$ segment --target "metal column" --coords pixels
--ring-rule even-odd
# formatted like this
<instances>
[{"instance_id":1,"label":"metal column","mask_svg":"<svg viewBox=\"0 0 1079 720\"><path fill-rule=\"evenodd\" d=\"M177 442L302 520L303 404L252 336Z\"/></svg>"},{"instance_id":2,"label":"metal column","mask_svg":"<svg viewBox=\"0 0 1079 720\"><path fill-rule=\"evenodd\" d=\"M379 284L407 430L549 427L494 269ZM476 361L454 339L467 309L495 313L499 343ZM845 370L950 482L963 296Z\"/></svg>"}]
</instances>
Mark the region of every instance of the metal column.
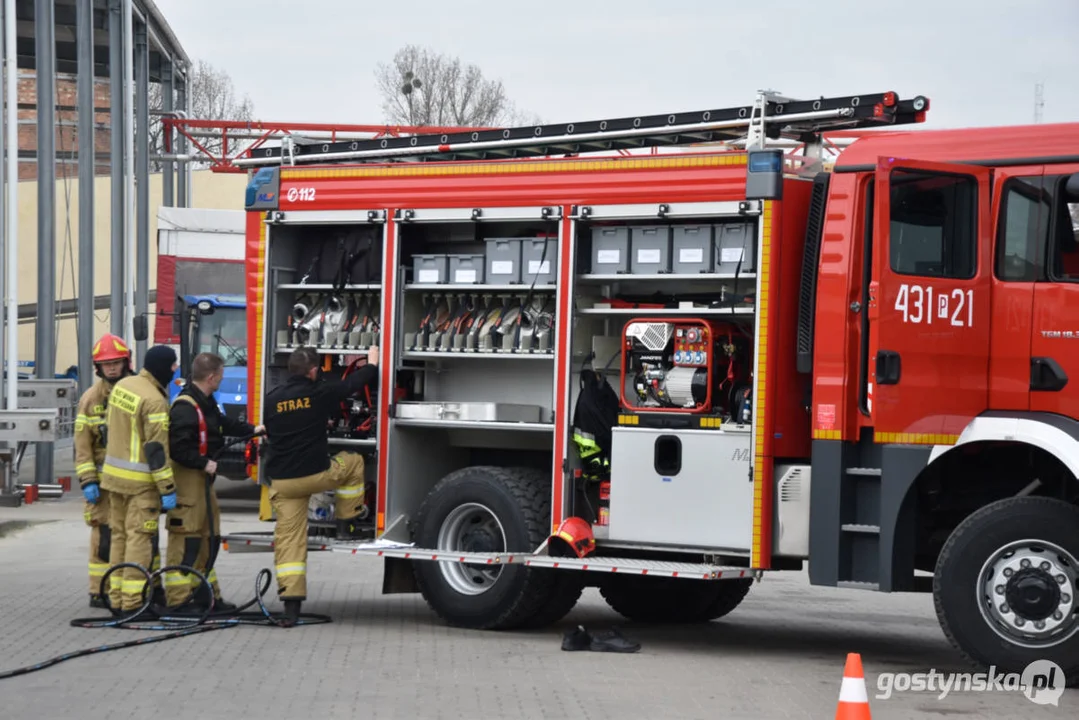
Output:
<instances>
[{"instance_id":1,"label":"metal column","mask_svg":"<svg viewBox=\"0 0 1079 720\"><path fill-rule=\"evenodd\" d=\"M108 26L110 93L110 141L111 245L110 300L110 332L120 337L124 337L124 232L125 228L124 211L124 110L123 65L124 50L123 27L120 0L110 0L108 6L109 11Z\"/></svg>"},{"instance_id":2,"label":"metal column","mask_svg":"<svg viewBox=\"0 0 1079 720\"><path fill-rule=\"evenodd\" d=\"M37 219L38 229L37 311L35 361L35 375L41 379L52 379L55 375L55 204L56 168L55 137L56 133L55 44L54 0L35 0L35 68L37 123L37 172L38 194ZM37 443L35 455L35 483L53 483L53 443Z\"/></svg>"},{"instance_id":3,"label":"metal column","mask_svg":"<svg viewBox=\"0 0 1079 720\"><path fill-rule=\"evenodd\" d=\"M0 250L0 314L4 311L6 299L4 285L6 277L6 244L2 229L6 220L5 215L4 178L5 180L4 168L0 167L0 246L3 246ZM0 317L0 379L2 379L5 370L4 366L6 355L4 351L6 338L6 334L4 331L6 319ZM4 127L4 119L0 119L0 165L4 163L5 156ZM6 393L6 383L0 381L0 408L4 408L3 399ZM6 26L7 11L5 7L0 15ZM2 79L0 79L0 95L3 95ZM3 42L0 38L0 48L4 47ZM0 101L0 112L4 104ZM0 495L4 488L0 487ZM0 478L0 484L4 480Z\"/></svg>"},{"instance_id":4,"label":"metal column","mask_svg":"<svg viewBox=\"0 0 1079 720\"><path fill-rule=\"evenodd\" d=\"M149 152L148 132L149 118L148 98L149 94L149 57L146 25L138 23L134 28L135 125L135 174L137 206L136 235L136 259L135 316L144 315L148 312L149 272ZM136 342L136 355L140 360L145 357L147 340Z\"/></svg>"},{"instance_id":5,"label":"metal column","mask_svg":"<svg viewBox=\"0 0 1079 720\"><path fill-rule=\"evenodd\" d=\"M171 59L167 58L162 61L161 78L162 111L167 115L172 113L174 109L174 68ZM173 206L175 195L174 191L175 171L175 164L170 160L164 160L162 166L162 205L166 207ZM172 153L176 151L172 143L173 139L170 129L162 125L162 146L159 152L166 153Z\"/></svg>"},{"instance_id":6,"label":"metal column","mask_svg":"<svg viewBox=\"0 0 1079 720\"><path fill-rule=\"evenodd\" d=\"M188 186L189 163L184 160L177 160L177 207L189 207ZM176 88L178 109L189 116L188 95L188 84L190 79L191 67L187 67L183 78ZM178 135L177 154L185 155L187 151L187 138L182 135Z\"/></svg>"},{"instance_id":7,"label":"metal column","mask_svg":"<svg viewBox=\"0 0 1079 720\"><path fill-rule=\"evenodd\" d=\"M94 316L93 311L94 281L94 186L96 171L94 128L94 57L93 0L77 0L76 26L78 63L77 88L78 124L79 218L78 222L79 240L78 306L77 327L79 382L80 389L85 390L93 383L93 366L90 350L94 341Z\"/></svg>"},{"instance_id":8,"label":"metal column","mask_svg":"<svg viewBox=\"0 0 1079 720\"><path fill-rule=\"evenodd\" d=\"M6 144L9 149L6 163L8 183L6 189L6 206L10 209L5 219L8 241L4 249L6 261L6 275L5 291L7 295L6 322L6 347L7 369L5 401L7 410L14 410L17 406L18 318L18 296L17 292L18 268L18 144L16 5L15 0L4 0L5 16L4 30L5 40L5 63L9 69L6 87Z\"/></svg>"},{"instance_id":9,"label":"metal column","mask_svg":"<svg viewBox=\"0 0 1079 720\"><path fill-rule=\"evenodd\" d=\"M124 337L129 347L134 348L133 323L135 312L136 268L136 235L134 129L135 122L133 97L134 87L134 69L133 0L123 0L121 13L123 24L124 48L123 59L124 87L124 185L125 189L124 204L125 227L124 242L125 269L124 308ZM135 364L141 361L141 355L135 355Z\"/></svg>"}]
</instances>

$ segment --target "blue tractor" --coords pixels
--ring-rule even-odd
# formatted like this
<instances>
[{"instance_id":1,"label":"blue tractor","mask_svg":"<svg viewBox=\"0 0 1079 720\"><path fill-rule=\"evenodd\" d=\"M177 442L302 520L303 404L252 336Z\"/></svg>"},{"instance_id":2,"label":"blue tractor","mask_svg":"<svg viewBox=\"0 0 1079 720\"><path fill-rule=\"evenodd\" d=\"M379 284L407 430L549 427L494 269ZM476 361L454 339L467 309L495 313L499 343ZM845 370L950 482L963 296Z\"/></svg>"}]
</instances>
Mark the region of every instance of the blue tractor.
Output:
<instances>
[{"instance_id":1,"label":"blue tractor","mask_svg":"<svg viewBox=\"0 0 1079 720\"><path fill-rule=\"evenodd\" d=\"M179 295L174 320L178 323L177 334L180 338L179 365L169 389L170 403L180 392L187 380L193 356L202 352L211 352L219 355L225 360L224 379L214 397L222 412L229 417L246 420L248 396L247 391L247 329L245 296L236 294ZM246 480L244 451L242 445L230 447L218 460L218 475L237 480Z\"/></svg>"}]
</instances>

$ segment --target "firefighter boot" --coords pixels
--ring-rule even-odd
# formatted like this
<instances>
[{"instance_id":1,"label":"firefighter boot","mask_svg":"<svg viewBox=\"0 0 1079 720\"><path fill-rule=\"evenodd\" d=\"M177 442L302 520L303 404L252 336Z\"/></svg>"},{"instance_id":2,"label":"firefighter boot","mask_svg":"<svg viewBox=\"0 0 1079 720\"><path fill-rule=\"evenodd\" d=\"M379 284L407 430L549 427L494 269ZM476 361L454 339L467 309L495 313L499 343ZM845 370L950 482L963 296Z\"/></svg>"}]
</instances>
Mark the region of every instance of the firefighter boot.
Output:
<instances>
[{"instance_id":1,"label":"firefighter boot","mask_svg":"<svg viewBox=\"0 0 1079 720\"><path fill-rule=\"evenodd\" d=\"M284 614L280 623L281 627L292 627L296 625L299 619L302 600L288 599L284 601Z\"/></svg>"},{"instance_id":2,"label":"firefighter boot","mask_svg":"<svg viewBox=\"0 0 1079 720\"><path fill-rule=\"evenodd\" d=\"M107 609L107 606L101 594L91 594L89 601L89 607L96 609Z\"/></svg>"}]
</instances>

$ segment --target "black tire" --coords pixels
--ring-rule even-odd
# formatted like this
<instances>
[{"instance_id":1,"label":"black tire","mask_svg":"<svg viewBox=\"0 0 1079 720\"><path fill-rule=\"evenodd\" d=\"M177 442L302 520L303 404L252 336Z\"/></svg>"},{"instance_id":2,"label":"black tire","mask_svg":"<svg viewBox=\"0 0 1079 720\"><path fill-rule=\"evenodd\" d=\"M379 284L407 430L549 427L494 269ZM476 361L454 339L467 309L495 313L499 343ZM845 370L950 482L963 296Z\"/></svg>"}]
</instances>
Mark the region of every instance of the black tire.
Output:
<instances>
[{"instance_id":1,"label":"black tire","mask_svg":"<svg viewBox=\"0 0 1079 720\"><path fill-rule=\"evenodd\" d=\"M506 552L530 553L546 539L550 522L550 482L539 482L535 473L529 469L476 466L453 472L439 481L424 500L416 516L415 545L420 548L438 548L439 529L455 509L470 502L483 505L498 521L505 536ZM479 594L466 594L454 588L437 561L418 561L413 564L417 584L427 603L438 616L451 625L476 629L510 629L520 627L536 616L552 596L555 575L516 564L502 566L499 575L487 589Z\"/></svg>"},{"instance_id":2,"label":"black tire","mask_svg":"<svg viewBox=\"0 0 1079 720\"><path fill-rule=\"evenodd\" d=\"M601 594L610 607L631 621L652 624L682 624L707 622L723 616L735 609L746 596L752 581L748 579L712 581L636 576L612 576L604 578L600 585Z\"/></svg>"},{"instance_id":3,"label":"black tire","mask_svg":"<svg viewBox=\"0 0 1079 720\"><path fill-rule=\"evenodd\" d=\"M937 562L933 583L935 608L942 630L951 643L968 660L977 665L994 666L1000 671L1021 673L1028 664L1036 660L1051 660L1063 669L1069 687L1079 686L1079 631L1050 647L1032 647L1020 645L1000 635L983 613L982 568L1000 550L1010 543L1031 540L1054 544L1079 560L1079 507L1044 496L1001 499L978 510L965 519L945 542ZM1073 581L1070 595L1075 608L1079 584ZM1068 592L1062 588L1060 597Z\"/></svg>"},{"instance_id":4,"label":"black tire","mask_svg":"<svg viewBox=\"0 0 1079 720\"><path fill-rule=\"evenodd\" d=\"M575 606L579 600L584 590L584 571L539 569L532 572L549 576L544 581L550 589L549 597L533 616L519 627L525 629L537 629L546 627L557 622L566 616Z\"/></svg>"}]
</instances>

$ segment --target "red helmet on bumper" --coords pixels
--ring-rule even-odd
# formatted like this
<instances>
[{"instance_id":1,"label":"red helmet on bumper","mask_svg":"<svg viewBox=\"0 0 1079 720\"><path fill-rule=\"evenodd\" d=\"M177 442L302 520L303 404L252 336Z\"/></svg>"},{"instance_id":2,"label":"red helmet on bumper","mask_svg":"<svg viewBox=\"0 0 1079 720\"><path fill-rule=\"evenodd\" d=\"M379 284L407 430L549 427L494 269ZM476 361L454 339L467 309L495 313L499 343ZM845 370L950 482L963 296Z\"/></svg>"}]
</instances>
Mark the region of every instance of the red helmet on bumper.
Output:
<instances>
[{"instance_id":1,"label":"red helmet on bumper","mask_svg":"<svg viewBox=\"0 0 1079 720\"><path fill-rule=\"evenodd\" d=\"M574 557L583 558L595 550L596 545L591 525L583 519L578 517L570 517L563 521L555 533L548 540L548 554L557 557Z\"/></svg>"}]
</instances>

